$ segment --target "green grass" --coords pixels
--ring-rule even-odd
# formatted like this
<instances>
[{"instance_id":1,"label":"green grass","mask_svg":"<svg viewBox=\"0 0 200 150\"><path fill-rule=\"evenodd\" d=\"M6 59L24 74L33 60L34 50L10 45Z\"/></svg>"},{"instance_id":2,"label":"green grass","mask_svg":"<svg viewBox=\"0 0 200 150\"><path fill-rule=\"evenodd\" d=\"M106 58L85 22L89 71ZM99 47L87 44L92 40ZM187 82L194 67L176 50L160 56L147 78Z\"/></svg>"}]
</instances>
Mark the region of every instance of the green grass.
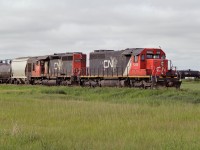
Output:
<instances>
[{"instance_id":1,"label":"green grass","mask_svg":"<svg viewBox=\"0 0 200 150\"><path fill-rule=\"evenodd\" d=\"M181 90L171 89L147 90L123 88L92 88L70 87L56 87L34 86L24 86L0 85L0 149L4 150L23 150L31 149L35 150L74 149L95 149L107 150L126 149L189 149L199 149L200 145L200 82L183 82Z\"/></svg>"}]
</instances>

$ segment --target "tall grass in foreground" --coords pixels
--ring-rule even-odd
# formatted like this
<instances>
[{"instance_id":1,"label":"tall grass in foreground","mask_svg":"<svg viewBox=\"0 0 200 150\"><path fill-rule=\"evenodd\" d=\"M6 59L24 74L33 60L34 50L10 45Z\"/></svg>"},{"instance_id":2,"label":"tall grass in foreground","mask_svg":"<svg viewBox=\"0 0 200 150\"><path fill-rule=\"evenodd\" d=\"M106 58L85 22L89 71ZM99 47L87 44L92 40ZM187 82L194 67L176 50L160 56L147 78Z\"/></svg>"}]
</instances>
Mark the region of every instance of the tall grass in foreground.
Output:
<instances>
[{"instance_id":1,"label":"tall grass in foreground","mask_svg":"<svg viewBox=\"0 0 200 150\"><path fill-rule=\"evenodd\" d=\"M91 88L69 87L55 87L33 86L6 86L4 85L0 87L0 149L53 149L130 149L198 149L200 146L200 105L200 83L184 82L181 90L170 89L150 90L146 90L123 88Z\"/></svg>"}]
</instances>

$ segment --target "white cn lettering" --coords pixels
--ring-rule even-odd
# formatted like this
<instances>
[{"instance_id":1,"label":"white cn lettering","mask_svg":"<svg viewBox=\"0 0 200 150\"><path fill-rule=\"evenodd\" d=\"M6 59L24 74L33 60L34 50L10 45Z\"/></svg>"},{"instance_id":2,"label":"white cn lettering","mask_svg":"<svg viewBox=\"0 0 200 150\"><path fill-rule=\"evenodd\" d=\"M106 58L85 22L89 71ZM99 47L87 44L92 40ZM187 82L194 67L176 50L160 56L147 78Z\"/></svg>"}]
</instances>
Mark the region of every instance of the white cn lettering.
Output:
<instances>
[{"instance_id":1,"label":"white cn lettering","mask_svg":"<svg viewBox=\"0 0 200 150\"><path fill-rule=\"evenodd\" d=\"M60 70L62 65L63 65L60 59L59 61L54 63L54 69L56 70Z\"/></svg>"},{"instance_id":2,"label":"white cn lettering","mask_svg":"<svg viewBox=\"0 0 200 150\"><path fill-rule=\"evenodd\" d=\"M54 69L57 70L58 68L58 63L54 63Z\"/></svg>"},{"instance_id":3,"label":"white cn lettering","mask_svg":"<svg viewBox=\"0 0 200 150\"><path fill-rule=\"evenodd\" d=\"M104 67L105 69L110 67L113 68L114 64L113 66L113 61L109 60L104 60Z\"/></svg>"}]
</instances>

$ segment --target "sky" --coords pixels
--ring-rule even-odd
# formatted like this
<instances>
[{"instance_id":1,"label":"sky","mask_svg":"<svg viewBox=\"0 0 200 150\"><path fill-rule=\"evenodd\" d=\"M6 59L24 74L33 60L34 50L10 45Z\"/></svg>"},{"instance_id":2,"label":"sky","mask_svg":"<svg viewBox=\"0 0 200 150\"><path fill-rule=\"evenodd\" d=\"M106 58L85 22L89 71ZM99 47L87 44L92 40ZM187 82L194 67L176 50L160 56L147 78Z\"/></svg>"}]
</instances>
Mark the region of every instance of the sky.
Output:
<instances>
[{"instance_id":1,"label":"sky","mask_svg":"<svg viewBox=\"0 0 200 150\"><path fill-rule=\"evenodd\" d=\"M67 52L79 52L88 53L98 49L106 49L121 50L127 48L157 48L161 47L165 52L169 60L172 60L174 66L177 66L178 69L187 69L200 70L200 0L169 0L165 1L157 0L0 0L0 59L7 59L25 56L35 56Z\"/></svg>"}]
</instances>

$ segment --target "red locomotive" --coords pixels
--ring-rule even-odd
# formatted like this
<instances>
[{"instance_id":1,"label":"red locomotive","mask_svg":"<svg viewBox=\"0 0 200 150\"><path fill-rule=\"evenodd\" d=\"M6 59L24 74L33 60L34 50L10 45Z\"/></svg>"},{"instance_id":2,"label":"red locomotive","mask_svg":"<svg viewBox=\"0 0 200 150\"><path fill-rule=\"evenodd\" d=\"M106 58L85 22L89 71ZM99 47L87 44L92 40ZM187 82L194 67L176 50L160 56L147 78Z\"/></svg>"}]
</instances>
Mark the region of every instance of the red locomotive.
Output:
<instances>
[{"instance_id":1,"label":"red locomotive","mask_svg":"<svg viewBox=\"0 0 200 150\"><path fill-rule=\"evenodd\" d=\"M173 86L180 88L181 82L179 79L175 70L172 70L172 65L168 70L168 61L165 54L162 49L154 48L132 48L118 51L108 50L97 50L91 53L90 54L90 66L87 72L89 76L87 83L94 85L107 86L118 86L122 87L124 86L133 87L152 87L160 85L168 87Z\"/></svg>"},{"instance_id":2,"label":"red locomotive","mask_svg":"<svg viewBox=\"0 0 200 150\"><path fill-rule=\"evenodd\" d=\"M132 48L130 49L120 50L116 51L112 50L96 50L90 53L89 60L89 67L86 67L86 54L80 53L61 53L52 55L33 57L19 58L12 60L11 69L12 69L11 78L11 82L18 84L22 83L31 84L58 85L70 85L93 86L107 86L130 87L140 87L144 88L151 87L151 88L159 86L169 87L173 87L180 88L181 82L177 73L176 70L173 70L171 64L168 64L169 61L166 59L166 55L163 50L156 48Z\"/></svg>"}]
</instances>

